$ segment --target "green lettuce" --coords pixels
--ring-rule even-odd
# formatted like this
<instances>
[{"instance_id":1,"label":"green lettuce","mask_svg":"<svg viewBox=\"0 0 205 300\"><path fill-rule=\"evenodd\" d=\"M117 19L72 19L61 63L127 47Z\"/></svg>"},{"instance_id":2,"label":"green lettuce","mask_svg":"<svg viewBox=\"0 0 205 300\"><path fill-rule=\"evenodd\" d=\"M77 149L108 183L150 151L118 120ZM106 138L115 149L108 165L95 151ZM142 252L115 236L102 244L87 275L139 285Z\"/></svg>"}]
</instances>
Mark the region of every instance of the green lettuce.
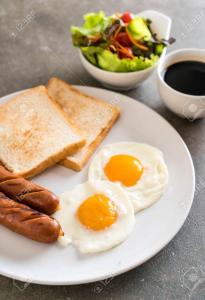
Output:
<instances>
[{"instance_id":1,"label":"green lettuce","mask_svg":"<svg viewBox=\"0 0 205 300\"><path fill-rule=\"evenodd\" d=\"M98 66L98 59L97 55L101 53L104 49L100 47L92 46L88 46L90 47L81 47L81 50L83 54L87 59L90 62L94 65Z\"/></svg>"},{"instance_id":2,"label":"green lettuce","mask_svg":"<svg viewBox=\"0 0 205 300\"><path fill-rule=\"evenodd\" d=\"M113 72L132 72L146 69L155 65L159 58L158 55L151 54L150 58L145 58L141 56L137 57L135 57L132 59L128 59L126 58L120 59L117 54L115 54L108 50L104 49L100 47L96 47L92 46L94 47L82 47L81 50L85 57L93 64L102 69Z\"/></svg>"},{"instance_id":3,"label":"green lettuce","mask_svg":"<svg viewBox=\"0 0 205 300\"><path fill-rule=\"evenodd\" d=\"M107 28L111 21L111 17L106 17L104 13L105 12L100 11L99 13L90 13L85 15L84 18L85 22L83 26L82 27L72 26L71 27L71 33L73 41L74 46L78 46L82 45L86 38L88 38L91 36L96 36L94 35L103 33L106 28Z\"/></svg>"}]
</instances>

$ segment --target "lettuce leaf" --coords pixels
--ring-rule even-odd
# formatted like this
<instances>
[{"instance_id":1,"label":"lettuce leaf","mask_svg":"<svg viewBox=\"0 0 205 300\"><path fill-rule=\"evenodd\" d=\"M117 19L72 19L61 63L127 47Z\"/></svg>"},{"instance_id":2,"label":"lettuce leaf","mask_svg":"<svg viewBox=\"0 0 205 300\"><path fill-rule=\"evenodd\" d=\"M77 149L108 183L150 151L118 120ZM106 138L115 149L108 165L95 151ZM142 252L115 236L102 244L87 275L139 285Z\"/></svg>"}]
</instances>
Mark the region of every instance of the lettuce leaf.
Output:
<instances>
[{"instance_id":1,"label":"lettuce leaf","mask_svg":"<svg viewBox=\"0 0 205 300\"><path fill-rule=\"evenodd\" d=\"M85 47L81 48L82 52L87 59L93 64L105 70L113 72L132 72L146 69L155 65L159 58L158 55L151 54L150 58L145 58L141 56L137 57L135 57L132 59L120 59L117 54L113 54L111 51L104 49L100 47Z\"/></svg>"},{"instance_id":2,"label":"lettuce leaf","mask_svg":"<svg viewBox=\"0 0 205 300\"><path fill-rule=\"evenodd\" d=\"M100 11L99 13L90 13L85 15L84 18L85 21L83 27L71 26L71 33L73 41L74 46L79 46L83 44L87 38L91 37L89 36L94 36L97 34L103 33L104 31L110 23L111 21L111 17L106 17L104 13L105 12Z\"/></svg>"},{"instance_id":3,"label":"lettuce leaf","mask_svg":"<svg viewBox=\"0 0 205 300\"><path fill-rule=\"evenodd\" d=\"M90 62L98 67L98 61L97 54L100 54L104 49L100 47L92 46L88 46L90 47L81 47L81 50L83 54L87 59Z\"/></svg>"},{"instance_id":4,"label":"lettuce leaf","mask_svg":"<svg viewBox=\"0 0 205 300\"><path fill-rule=\"evenodd\" d=\"M109 20L109 18L105 16L104 12L102 11L98 12L100 13L90 13L86 15L85 16L85 20L84 27L89 29L94 28L98 32L102 31L107 27Z\"/></svg>"}]
</instances>

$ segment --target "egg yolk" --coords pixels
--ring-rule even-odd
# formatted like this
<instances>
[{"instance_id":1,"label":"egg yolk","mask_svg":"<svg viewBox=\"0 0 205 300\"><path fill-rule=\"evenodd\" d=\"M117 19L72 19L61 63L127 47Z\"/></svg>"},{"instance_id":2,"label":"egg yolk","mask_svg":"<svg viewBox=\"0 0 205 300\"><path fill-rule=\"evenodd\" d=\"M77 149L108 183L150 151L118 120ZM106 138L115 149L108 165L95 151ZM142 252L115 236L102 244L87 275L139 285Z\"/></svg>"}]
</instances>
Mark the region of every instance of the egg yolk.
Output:
<instances>
[{"instance_id":1,"label":"egg yolk","mask_svg":"<svg viewBox=\"0 0 205 300\"><path fill-rule=\"evenodd\" d=\"M143 171L143 167L140 161L136 158L132 156L128 155L123 155L119 154L121 155L115 155L111 157L107 163L104 168L104 171L107 177L110 181L115 182L117 181L122 183L125 186L129 187L135 185L142 175Z\"/></svg>"},{"instance_id":2,"label":"egg yolk","mask_svg":"<svg viewBox=\"0 0 205 300\"><path fill-rule=\"evenodd\" d=\"M78 218L83 225L89 229L91 229L97 231L102 230L106 228L111 226L116 221L118 216L117 212L117 208L115 204L107 197L102 194L94 194L88 198L82 203L78 209L77 214Z\"/></svg>"}]
</instances>

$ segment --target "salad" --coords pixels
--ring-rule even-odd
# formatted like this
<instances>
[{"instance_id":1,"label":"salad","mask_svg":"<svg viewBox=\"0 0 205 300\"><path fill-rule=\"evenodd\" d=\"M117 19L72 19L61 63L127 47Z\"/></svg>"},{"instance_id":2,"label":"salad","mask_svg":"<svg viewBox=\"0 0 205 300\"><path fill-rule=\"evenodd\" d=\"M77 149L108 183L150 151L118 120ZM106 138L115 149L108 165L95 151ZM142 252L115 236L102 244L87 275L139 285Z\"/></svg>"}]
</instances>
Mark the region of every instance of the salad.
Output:
<instances>
[{"instance_id":1,"label":"salad","mask_svg":"<svg viewBox=\"0 0 205 300\"><path fill-rule=\"evenodd\" d=\"M71 26L72 41L74 46L79 47L83 54L89 62L98 67L105 70L115 72L131 72L145 69L153 66L157 62L165 47L175 41L172 37L170 40L158 39L156 34L151 30L151 20L142 18L138 16L134 15L130 12L126 12L123 14L117 13L111 16L105 16L104 12L100 11L99 13L89 13L84 16L85 22L82 27Z\"/></svg>"}]
</instances>

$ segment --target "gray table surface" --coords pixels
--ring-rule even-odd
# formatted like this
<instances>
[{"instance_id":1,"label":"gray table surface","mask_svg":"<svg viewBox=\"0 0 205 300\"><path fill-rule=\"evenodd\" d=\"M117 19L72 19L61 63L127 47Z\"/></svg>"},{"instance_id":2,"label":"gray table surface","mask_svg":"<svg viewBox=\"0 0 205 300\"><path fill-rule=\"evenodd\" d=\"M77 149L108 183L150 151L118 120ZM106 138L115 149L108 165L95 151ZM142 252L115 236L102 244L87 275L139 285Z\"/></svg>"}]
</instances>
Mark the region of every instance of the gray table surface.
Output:
<instances>
[{"instance_id":1,"label":"gray table surface","mask_svg":"<svg viewBox=\"0 0 205 300\"><path fill-rule=\"evenodd\" d=\"M70 25L79 23L83 14L89 11L97 11L101 9L109 14L116 11L131 10L135 12L147 9L155 9L170 15L173 20L172 34L178 41L170 50L183 47L198 47L203 48L205 44L205 0L152 0L148 1L138 0L112 0L108 1L70 0L38 0L34 1L28 0L0 0L0 96L33 86L46 83L49 78L54 75L66 80L71 83L95 86L101 86L84 71L72 46L69 34ZM191 122L179 118L166 109L160 100L156 86L155 75L137 89L131 91L126 94L141 101L158 112L172 124L181 135L187 144L192 156L196 171L196 178L197 184L194 202L189 216L181 230L165 249L145 264L125 274L116 277L111 280L79 286L64 286L54 287L30 284L28 285L0 276L0 300L25 299L56 299L60 300L95 299L205 299L205 220L204 216L205 208L204 194L205 186L205 134L205 120L200 120L195 122Z\"/></svg>"}]
</instances>

